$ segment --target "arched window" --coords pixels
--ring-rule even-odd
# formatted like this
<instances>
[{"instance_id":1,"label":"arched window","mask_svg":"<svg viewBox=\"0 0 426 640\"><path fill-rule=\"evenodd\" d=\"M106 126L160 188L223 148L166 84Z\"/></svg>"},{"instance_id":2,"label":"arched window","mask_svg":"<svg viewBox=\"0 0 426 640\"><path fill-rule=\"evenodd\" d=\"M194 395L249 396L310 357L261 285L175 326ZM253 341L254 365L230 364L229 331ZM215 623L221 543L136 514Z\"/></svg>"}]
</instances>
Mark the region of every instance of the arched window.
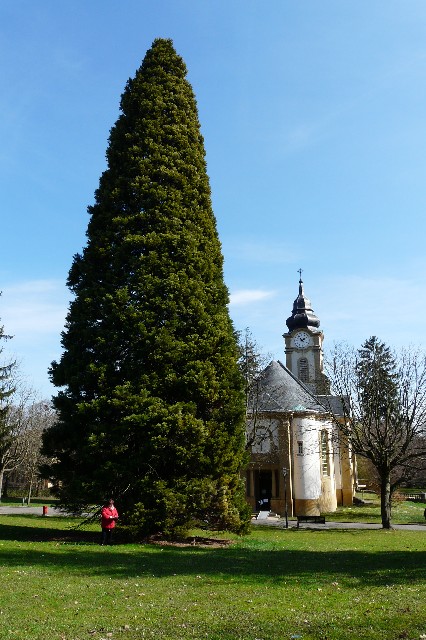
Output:
<instances>
[{"instance_id":1,"label":"arched window","mask_svg":"<svg viewBox=\"0 0 426 640\"><path fill-rule=\"evenodd\" d=\"M322 430L320 434L321 461L321 467L322 475L328 476L330 475L329 456L329 438L327 430Z\"/></svg>"},{"instance_id":2,"label":"arched window","mask_svg":"<svg viewBox=\"0 0 426 640\"><path fill-rule=\"evenodd\" d=\"M307 358L303 357L298 360L298 378L303 382L309 382L309 366Z\"/></svg>"}]
</instances>

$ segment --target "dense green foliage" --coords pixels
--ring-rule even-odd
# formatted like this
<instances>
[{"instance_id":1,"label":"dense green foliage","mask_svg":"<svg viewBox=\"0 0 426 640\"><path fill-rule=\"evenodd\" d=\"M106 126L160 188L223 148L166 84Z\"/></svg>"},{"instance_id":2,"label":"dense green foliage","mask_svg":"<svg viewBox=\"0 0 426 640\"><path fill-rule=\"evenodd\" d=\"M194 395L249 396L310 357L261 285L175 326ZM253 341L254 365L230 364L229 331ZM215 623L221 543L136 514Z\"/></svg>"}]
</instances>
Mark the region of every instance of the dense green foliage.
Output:
<instances>
[{"instance_id":1,"label":"dense green foliage","mask_svg":"<svg viewBox=\"0 0 426 640\"><path fill-rule=\"evenodd\" d=\"M130 526L146 533L158 531L173 533L196 519L207 520L211 525L243 531L248 519L239 473L244 461L244 413L243 384L237 364L238 351L227 307L228 293L223 280L223 261L213 211L195 99L186 77L186 67L169 40L157 39L133 79L129 80L121 100L121 114L111 132L107 153L108 167L100 180L87 231L88 243L81 255L75 255L67 283L74 294L62 339L64 351L60 362L51 364L52 383L61 388L54 401L60 419L45 437L45 452L58 460L47 471L55 480L61 502L78 510L111 494Z\"/></svg>"},{"instance_id":2,"label":"dense green foliage","mask_svg":"<svg viewBox=\"0 0 426 640\"><path fill-rule=\"evenodd\" d=\"M358 382L360 404L364 414L368 415L368 419L375 431L375 437L380 439L384 436L382 427L384 421L389 422L397 418L400 407L399 402L397 364L389 348L374 336L367 339L358 351L358 357L355 370Z\"/></svg>"}]
</instances>

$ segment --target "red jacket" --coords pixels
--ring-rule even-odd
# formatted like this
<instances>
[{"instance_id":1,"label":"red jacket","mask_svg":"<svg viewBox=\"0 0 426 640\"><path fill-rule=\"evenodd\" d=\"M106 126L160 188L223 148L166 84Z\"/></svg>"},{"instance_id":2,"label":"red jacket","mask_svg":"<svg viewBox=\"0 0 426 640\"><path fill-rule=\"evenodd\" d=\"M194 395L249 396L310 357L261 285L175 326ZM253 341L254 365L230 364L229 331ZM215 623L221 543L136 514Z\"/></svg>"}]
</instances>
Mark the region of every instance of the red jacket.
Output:
<instances>
[{"instance_id":1,"label":"red jacket","mask_svg":"<svg viewBox=\"0 0 426 640\"><path fill-rule=\"evenodd\" d=\"M101 523L101 527L105 529L110 529L114 528L116 524L116 520L118 517L118 513L115 507L106 506L102 508L101 516L102 518Z\"/></svg>"}]
</instances>

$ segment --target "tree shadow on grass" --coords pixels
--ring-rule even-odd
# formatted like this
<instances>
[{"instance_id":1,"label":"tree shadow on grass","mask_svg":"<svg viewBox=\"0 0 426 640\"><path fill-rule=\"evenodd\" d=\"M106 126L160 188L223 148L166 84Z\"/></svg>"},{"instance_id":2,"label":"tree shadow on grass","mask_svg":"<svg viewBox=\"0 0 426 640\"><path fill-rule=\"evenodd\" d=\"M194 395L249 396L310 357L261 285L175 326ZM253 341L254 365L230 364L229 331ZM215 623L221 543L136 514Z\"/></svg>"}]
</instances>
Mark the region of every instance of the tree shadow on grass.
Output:
<instances>
[{"instance_id":1,"label":"tree shadow on grass","mask_svg":"<svg viewBox=\"0 0 426 640\"><path fill-rule=\"evenodd\" d=\"M303 550L282 550L249 549L236 545L215 549L206 548L141 545L120 545L102 548L93 542L99 542L99 533L79 530L65 530L54 526L54 522L42 529L35 529L32 521L32 528L0 523L0 540L10 540L20 542L50 542L54 544L31 548L20 546L3 550L0 542L0 565L10 567L23 566L34 567L84 576L115 578L119 579L136 577L153 579L174 576L197 576L216 583L280 583L285 581L287 586L298 583L317 585L319 575L322 580L339 582L347 587L378 586L412 583L422 584L425 580L426 552L418 550L371 552L356 550L329 551Z\"/></svg>"},{"instance_id":2,"label":"tree shadow on grass","mask_svg":"<svg viewBox=\"0 0 426 640\"><path fill-rule=\"evenodd\" d=\"M100 538L100 528L99 533L86 530L73 523L68 519L65 521L63 517L54 517L44 518L37 515L29 515L19 516L20 524L16 524L17 515L0 515L0 540L7 540L25 542L58 542L81 543L90 543L99 542ZM61 527L55 525L61 523Z\"/></svg>"}]
</instances>

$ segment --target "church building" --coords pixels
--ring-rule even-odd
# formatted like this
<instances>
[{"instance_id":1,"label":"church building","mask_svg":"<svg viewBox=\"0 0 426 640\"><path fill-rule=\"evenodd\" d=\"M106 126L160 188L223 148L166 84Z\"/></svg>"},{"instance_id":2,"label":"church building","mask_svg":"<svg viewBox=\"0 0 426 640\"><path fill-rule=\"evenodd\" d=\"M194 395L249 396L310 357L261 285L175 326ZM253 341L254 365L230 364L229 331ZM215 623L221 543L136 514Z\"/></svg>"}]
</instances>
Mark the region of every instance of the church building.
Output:
<instances>
[{"instance_id":1,"label":"church building","mask_svg":"<svg viewBox=\"0 0 426 640\"><path fill-rule=\"evenodd\" d=\"M339 429L333 416L343 417L340 398L330 395L330 384L323 370L323 333L320 328L320 321L314 313L309 300L305 295L300 270L299 293L294 303L291 316L286 321L288 331L283 335L285 343L285 365L279 361L272 361L256 380L251 393L247 426L247 442L251 452L251 459L246 471L246 497L254 511L269 510L281 515L318 515L336 510L338 505L352 505L355 487L355 464L348 442Z\"/></svg>"}]
</instances>

